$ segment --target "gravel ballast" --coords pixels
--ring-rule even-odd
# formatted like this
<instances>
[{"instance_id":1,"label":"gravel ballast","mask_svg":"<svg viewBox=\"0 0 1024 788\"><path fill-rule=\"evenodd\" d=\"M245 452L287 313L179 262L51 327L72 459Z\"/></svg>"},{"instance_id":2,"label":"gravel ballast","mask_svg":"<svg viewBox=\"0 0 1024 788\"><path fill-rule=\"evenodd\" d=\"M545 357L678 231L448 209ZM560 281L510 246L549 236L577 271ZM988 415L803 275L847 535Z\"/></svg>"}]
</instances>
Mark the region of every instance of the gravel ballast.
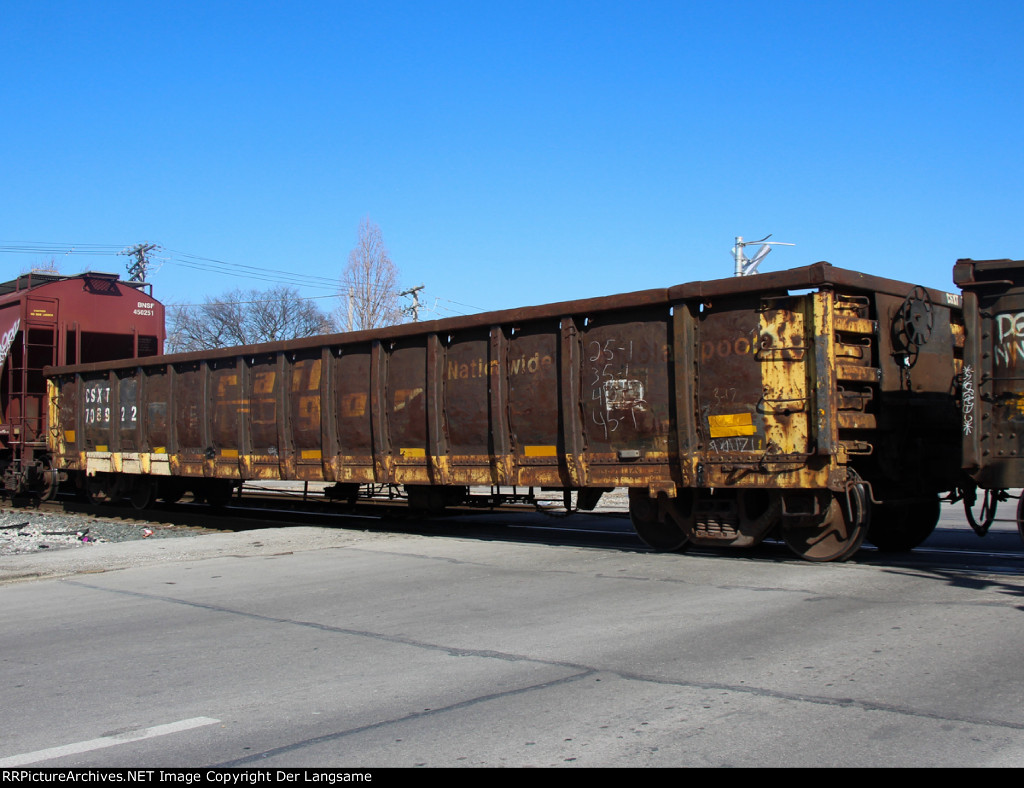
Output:
<instances>
[{"instance_id":1,"label":"gravel ballast","mask_svg":"<svg viewBox=\"0 0 1024 788\"><path fill-rule=\"evenodd\" d=\"M0 510L0 556L39 552L49 550L83 548L102 543L131 541L139 539L158 539L194 536L189 530L159 525L98 519L81 515L56 515L25 509Z\"/></svg>"},{"instance_id":2,"label":"gravel ballast","mask_svg":"<svg viewBox=\"0 0 1024 788\"><path fill-rule=\"evenodd\" d=\"M281 555L312 550L334 549L395 540L425 538L403 533L356 530L346 527L286 526L269 528L255 520L253 530L228 531L117 519L104 519L88 514L50 514L35 509L6 506L0 509L0 584L71 576L76 574L115 571L174 561L194 561L229 557L240 558ZM603 499L599 511L624 510L625 493L619 490Z\"/></svg>"}]
</instances>

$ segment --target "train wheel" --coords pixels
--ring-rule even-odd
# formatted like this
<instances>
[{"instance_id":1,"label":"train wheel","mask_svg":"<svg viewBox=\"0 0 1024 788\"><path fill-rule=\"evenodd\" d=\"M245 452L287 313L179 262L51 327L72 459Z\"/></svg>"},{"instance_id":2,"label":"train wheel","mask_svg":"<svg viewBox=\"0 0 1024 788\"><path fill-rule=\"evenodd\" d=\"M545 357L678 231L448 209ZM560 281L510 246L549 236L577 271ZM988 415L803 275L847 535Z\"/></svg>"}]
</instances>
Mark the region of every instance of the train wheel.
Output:
<instances>
[{"instance_id":1,"label":"train wheel","mask_svg":"<svg viewBox=\"0 0 1024 788\"><path fill-rule=\"evenodd\" d=\"M805 560L816 562L843 561L851 557L859 550L867 534L870 519L867 494L863 485L855 484L850 489L848 497L846 493L836 493L832 495L827 509L823 515L812 517L802 517L783 526L782 535L787 546L795 553Z\"/></svg>"},{"instance_id":2,"label":"train wheel","mask_svg":"<svg viewBox=\"0 0 1024 788\"><path fill-rule=\"evenodd\" d=\"M884 552L903 552L912 550L926 540L935 529L940 515L940 503L937 497L922 500L898 502L873 506L867 540Z\"/></svg>"},{"instance_id":3,"label":"train wheel","mask_svg":"<svg viewBox=\"0 0 1024 788\"><path fill-rule=\"evenodd\" d=\"M145 477L140 477L133 481L130 491L129 498L132 505L135 509L143 510L151 507L155 501L157 496L157 485L153 480Z\"/></svg>"},{"instance_id":4,"label":"train wheel","mask_svg":"<svg viewBox=\"0 0 1024 788\"><path fill-rule=\"evenodd\" d=\"M208 505L216 509L224 508L231 500L234 490L234 484L228 480L210 480L202 488L202 495Z\"/></svg>"},{"instance_id":5,"label":"train wheel","mask_svg":"<svg viewBox=\"0 0 1024 788\"><path fill-rule=\"evenodd\" d=\"M987 489L983 491L983 501L979 512L975 514L974 507L976 503L977 489L973 485L964 491L963 498L966 519L974 531L980 536L985 536L994 522L999 502L1006 499L999 494L1006 491Z\"/></svg>"},{"instance_id":6,"label":"train wheel","mask_svg":"<svg viewBox=\"0 0 1024 788\"><path fill-rule=\"evenodd\" d=\"M106 502L110 500L109 492L106 485L101 477L97 476L91 476L86 479L83 491L86 499L91 505L98 505Z\"/></svg>"},{"instance_id":7,"label":"train wheel","mask_svg":"<svg viewBox=\"0 0 1024 788\"><path fill-rule=\"evenodd\" d=\"M55 499L60 483L60 474L58 470L52 466L51 462L48 458L39 463L38 474L38 487L39 497L41 501L49 501Z\"/></svg>"},{"instance_id":8,"label":"train wheel","mask_svg":"<svg viewBox=\"0 0 1024 788\"><path fill-rule=\"evenodd\" d=\"M173 504L179 502L187 491L187 489L182 480L174 477L162 478L158 480L157 493L157 497L166 504Z\"/></svg>"},{"instance_id":9,"label":"train wheel","mask_svg":"<svg viewBox=\"0 0 1024 788\"><path fill-rule=\"evenodd\" d=\"M630 488L629 493L629 509L631 522L638 536L649 546L655 550L664 552L683 551L688 545L688 536L672 517L666 515L663 519L659 519L660 505L658 500L650 498L646 490L642 488L634 489Z\"/></svg>"}]
</instances>

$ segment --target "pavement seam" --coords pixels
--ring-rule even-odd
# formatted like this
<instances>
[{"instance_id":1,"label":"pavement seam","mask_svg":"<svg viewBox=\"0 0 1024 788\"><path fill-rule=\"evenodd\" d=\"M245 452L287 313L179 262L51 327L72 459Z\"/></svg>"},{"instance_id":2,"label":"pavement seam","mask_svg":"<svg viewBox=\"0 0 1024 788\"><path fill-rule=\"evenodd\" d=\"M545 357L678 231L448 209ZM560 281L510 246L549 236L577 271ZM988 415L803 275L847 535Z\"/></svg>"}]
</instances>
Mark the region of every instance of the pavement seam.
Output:
<instances>
[{"instance_id":1,"label":"pavement seam","mask_svg":"<svg viewBox=\"0 0 1024 788\"><path fill-rule=\"evenodd\" d=\"M667 678L648 674L627 672L566 661L553 660L491 650L457 648L400 636L265 615L212 604L129 590L104 588L79 581L65 579L66 583L91 590L188 606L213 612L224 613L269 623L304 627L331 633L365 638L439 652L454 656L529 663L575 671L572 677L555 680L555 683L598 673L613 675L624 680L693 689L723 691L793 702L835 707L854 707L866 711L878 711L916 718L968 724L1014 730L1024 730L1024 723L970 716L955 716L873 701L785 692L762 687ZM340 737L352 733L344 731L326 736ZM533 688L528 687L509 692L523 692ZM461 702L466 705L479 699ZM370 727L387 724L383 721ZM398 722L412 717L402 717Z\"/></svg>"}]
</instances>

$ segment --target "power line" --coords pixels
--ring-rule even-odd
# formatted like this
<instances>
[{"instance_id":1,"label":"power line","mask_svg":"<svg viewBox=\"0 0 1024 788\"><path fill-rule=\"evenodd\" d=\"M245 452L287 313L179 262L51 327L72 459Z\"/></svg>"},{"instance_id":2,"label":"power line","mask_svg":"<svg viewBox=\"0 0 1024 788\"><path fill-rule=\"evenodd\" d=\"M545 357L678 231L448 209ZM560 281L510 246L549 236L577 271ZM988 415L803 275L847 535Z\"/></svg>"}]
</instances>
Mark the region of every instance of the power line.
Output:
<instances>
[{"instance_id":1,"label":"power line","mask_svg":"<svg viewBox=\"0 0 1024 788\"><path fill-rule=\"evenodd\" d=\"M299 300L315 300L327 298L346 298L354 291L341 287L341 277L333 278L310 274L298 274L294 271L266 268L227 261L159 247L151 244L139 244L129 248L122 245L30 241L0 242L0 253L90 256L114 256L126 254L136 255L136 264L128 268L133 280L138 276L144 279L149 263L149 251L159 251L167 255L156 258L162 262L190 269L223 274L243 275L247 279L269 282L278 285L332 290L330 295L299 297ZM441 305L440 301L480 312L483 308L443 298L435 298L433 308L417 303L416 308L440 314L439 309L457 315L467 314ZM356 282L362 294L367 287L374 298L385 290L372 284ZM201 304L185 304L166 304L175 307L201 306ZM250 301L221 303L260 303Z\"/></svg>"},{"instance_id":2,"label":"power line","mask_svg":"<svg viewBox=\"0 0 1024 788\"><path fill-rule=\"evenodd\" d=\"M270 282L280 284L307 287L318 289L334 289L338 287L339 280L330 280L322 277L320 282L310 282L308 278L301 276L264 276L250 272L244 272L245 279L249 280ZM165 259L169 264L201 271L234 275L239 276L238 272L227 269L211 267L210 265L194 264L172 259Z\"/></svg>"},{"instance_id":3,"label":"power line","mask_svg":"<svg viewBox=\"0 0 1024 788\"><path fill-rule=\"evenodd\" d=\"M246 272L247 277L267 281L281 282L286 280L290 283L318 287L337 287L339 279L312 275L299 275L292 271L265 268L230 262L169 249L161 249L170 256L159 258L164 262L200 270L228 273ZM139 245L126 249L126 245L117 245L24 241L0 243L0 253L31 254L52 254L84 256L112 256L124 253L138 254L138 250L145 248L145 254L158 248L152 245Z\"/></svg>"},{"instance_id":4,"label":"power line","mask_svg":"<svg viewBox=\"0 0 1024 788\"><path fill-rule=\"evenodd\" d=\"M231 271L235 269L254 272L261 274L275 274L294 279L300 279L305 282L318 283L322 286L330 285L337 286L338 278L332 278L309 274L298 275L293 271L265 268L204 257L174 250L165 250L171 254L179 256L167 258L172 262L182 265L194 267L202 267L202 263L212 264L214 270L222 270Z\"/></svg>"},{"instance_id":5,"label":"power line","mask_svg":"<svg viewBox=\"0 0 1024 788\"><path fill-rule=\"evenodd\" d=\"M224 306L235 305L245 305L269 303L274 303L280 300L275 298L264 298L251 300L233 301L216 299L199 303L186 303L164 304L164 306L168 308L172 307L177 308L198 307L224 305ZM297 301L311 301L332 298L338 298L342 294L332 294L330 295L308 296L298 296L293 299Z\"/></svg>"},{"instance_id":6,"label":"power line","mask_svg":"<svg viewBox=\"0 0 1024 788\"><path fill-rule=\"evenodd\" d=\"M86 256L95 256L116 255L123 249L125 245L79 244L70 244L50 242L10 242L0 245L0 252L27 254L58 254L65 255L76 254Z\"/></svg>"}]
</instances>

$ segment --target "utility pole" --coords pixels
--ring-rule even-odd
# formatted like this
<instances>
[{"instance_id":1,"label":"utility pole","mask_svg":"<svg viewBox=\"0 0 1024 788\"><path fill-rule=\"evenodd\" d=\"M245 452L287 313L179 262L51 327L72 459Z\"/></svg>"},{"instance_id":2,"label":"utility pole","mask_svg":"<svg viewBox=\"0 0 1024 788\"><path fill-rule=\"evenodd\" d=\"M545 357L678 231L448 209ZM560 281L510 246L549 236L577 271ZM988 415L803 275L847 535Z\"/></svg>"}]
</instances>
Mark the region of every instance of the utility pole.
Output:
<instances>
[{"instance_id":1,"label":"utility pole","mask_svg":"<svg viewBox=\"0 0 1024 788\"><path fill-rule=\"evenodd\" d=\"M781 242L775 242L767 241L771 234L757 241L744 241L743 236L737 236L732 251L734 262L734 276L747 276L756 273L758 265L771 250L774 245L794 246L796 244ZM744 247L753 245L761 245L759 250L751 260L745 256Z\"/></svg>"},{"instance_id":2,"label":"utility pole","mask_svg":"<svg viewBox=\"0 0 1024 788\"><path fill-rule=\"evenodd\" d=\"M129 281L134 281L145 282L149 263L147 257L147 253L160 249L156 244L139 244L131 248L123 250L118 254L125 255L132 255L136 258L134 263L129 263L126 267L130 276Z\"/></svg>"},{"instance_id":3,"label":"utility pole","mask_svg":"<svg viewBox=\"0 0 1024 788\"><path fill-rule=\"evenodd\" d=\"M419 291L424 290L424 286L422 283L421 285L411 288L400 293L398 297L407 296L412 296L413 300L412 305L405 310L407 313L411 313L413 317L413 322L418 322L418 314L421 307L418 295Z\"/></svg>"}]
</instances>

